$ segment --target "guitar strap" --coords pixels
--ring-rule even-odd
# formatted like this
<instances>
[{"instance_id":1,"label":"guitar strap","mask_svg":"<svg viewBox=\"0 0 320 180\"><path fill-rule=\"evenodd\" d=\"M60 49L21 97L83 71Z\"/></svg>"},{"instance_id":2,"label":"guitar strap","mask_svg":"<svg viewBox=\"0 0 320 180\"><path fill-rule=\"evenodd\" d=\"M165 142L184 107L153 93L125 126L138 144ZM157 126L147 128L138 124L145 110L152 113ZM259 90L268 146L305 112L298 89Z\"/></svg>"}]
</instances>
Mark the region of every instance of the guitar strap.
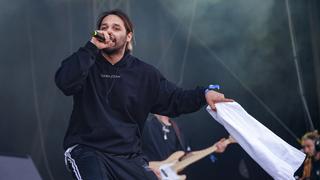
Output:
<instances>
[{"instance_id":1,"label":"guitar strap","mask_svg":"<svg viewBox=\"0 0 320 180\"><path fill-rule=\"evenodd\" d=\"M187 151L187 147L185 145L184 139L182 137L181 132L176 122L170 120L170 124L171 123L176 134L178 139L179 143L184 151Z\"/></svg>"}]
</instances>

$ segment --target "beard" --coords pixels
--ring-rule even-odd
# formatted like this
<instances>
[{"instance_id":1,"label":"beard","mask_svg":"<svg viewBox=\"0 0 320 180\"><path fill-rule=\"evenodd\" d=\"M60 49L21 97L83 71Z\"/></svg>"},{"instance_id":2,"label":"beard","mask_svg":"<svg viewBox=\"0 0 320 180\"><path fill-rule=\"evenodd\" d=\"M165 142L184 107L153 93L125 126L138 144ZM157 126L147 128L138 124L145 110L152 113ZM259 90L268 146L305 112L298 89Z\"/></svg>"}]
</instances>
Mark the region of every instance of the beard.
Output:
<instances>
[{"instance_id":1,"label":"beard","mask_svg":"<svg viewBox=\"0 0 320 180\"><path fill-rule=\"evenodd\" d=\"M116 44L114 46L110 47L109 47L102 49L102 52L108 55L112 55L120 52L124 49L127 44L126 39L125 41L125 37L122 38L120 38L117 42L117 39L115 39L112 41Z\"/></svg>"}]
</instances>

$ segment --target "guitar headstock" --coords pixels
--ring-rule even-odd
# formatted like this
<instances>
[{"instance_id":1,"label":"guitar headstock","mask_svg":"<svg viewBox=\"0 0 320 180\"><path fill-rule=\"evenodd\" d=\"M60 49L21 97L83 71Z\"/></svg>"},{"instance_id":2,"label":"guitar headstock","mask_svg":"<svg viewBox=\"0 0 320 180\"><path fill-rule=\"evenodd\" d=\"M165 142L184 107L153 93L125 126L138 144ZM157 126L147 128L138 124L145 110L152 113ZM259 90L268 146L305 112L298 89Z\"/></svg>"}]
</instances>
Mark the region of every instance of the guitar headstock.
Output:
<instances>
[{"instance_id":1,"label":"guitar headstock","mask_svg":"<svg viewBox=\"0 0 320 180\"><path fill-rule=\"evenodd\" d=\"M237 143L235 139L230 135L229 136L227 140L226 140L228 144Z\"/></svg>"}]
</instances>

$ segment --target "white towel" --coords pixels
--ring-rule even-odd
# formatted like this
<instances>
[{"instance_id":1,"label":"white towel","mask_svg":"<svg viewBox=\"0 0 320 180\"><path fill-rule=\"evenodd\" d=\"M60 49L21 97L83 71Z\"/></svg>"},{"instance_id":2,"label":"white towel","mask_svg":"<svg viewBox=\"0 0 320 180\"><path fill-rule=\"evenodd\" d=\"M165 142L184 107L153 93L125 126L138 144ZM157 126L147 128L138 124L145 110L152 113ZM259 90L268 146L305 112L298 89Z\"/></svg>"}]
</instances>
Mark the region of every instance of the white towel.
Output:
<instances>
[{"instance_id":1,"label":"white towel","mask_svg":"<svg viewBox=\"0 0 320 180\"><path fill-rule=\"evenodd\" d=\"M207 110L211 115L215 119L219 122L249 155L270 175L277 180L294 180L294 172L298 169L305 159L305 154L293 147L276 135L250 115L236 102L230 102L226 103L217 103L216 106L217 111L214 113L208 105Z\"/></svg>"}]
</instances>

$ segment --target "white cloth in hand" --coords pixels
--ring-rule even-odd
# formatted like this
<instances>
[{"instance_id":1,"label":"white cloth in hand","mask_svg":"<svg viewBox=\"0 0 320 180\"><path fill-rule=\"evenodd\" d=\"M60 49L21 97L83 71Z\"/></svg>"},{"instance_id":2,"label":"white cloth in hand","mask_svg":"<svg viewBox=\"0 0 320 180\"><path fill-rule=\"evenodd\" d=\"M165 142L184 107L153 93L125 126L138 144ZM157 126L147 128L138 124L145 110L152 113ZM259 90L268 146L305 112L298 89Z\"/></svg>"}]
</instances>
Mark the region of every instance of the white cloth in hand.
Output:
<instances>
[{"instance_id":1,"label":"white cloth in hand","mask_svg":"<svg viewBox=\"0 0 320 180\"><path fill-rule=\"evenodd\" d=\"M219 122L249 155L270 175L277 180L294 180L294 172L298 169L305 159L305 154L290 145L275 134L250 115L236 102L228 102L226 103L217 103L216 106L217 111L215 112L211 110L210 106L207 107L207 110L213 118Z\"/></svg>"}]
</instances>

